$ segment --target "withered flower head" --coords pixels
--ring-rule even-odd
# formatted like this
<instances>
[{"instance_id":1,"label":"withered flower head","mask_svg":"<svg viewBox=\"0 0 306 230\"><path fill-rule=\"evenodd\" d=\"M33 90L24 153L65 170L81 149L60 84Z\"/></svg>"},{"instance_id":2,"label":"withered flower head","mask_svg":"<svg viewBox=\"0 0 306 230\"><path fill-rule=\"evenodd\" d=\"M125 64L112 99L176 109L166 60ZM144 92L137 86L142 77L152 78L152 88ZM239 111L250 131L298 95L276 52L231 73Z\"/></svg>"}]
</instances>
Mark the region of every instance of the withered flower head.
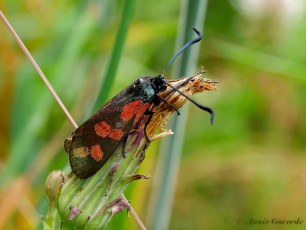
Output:
<instances>
[{"instance_id":1,"label":"withered flower head","mask_svg":"<svg viewBox=\"0 0 306 230\"><path fill-rule=\"evenodd\" d=\"M172 107L162 101L158 106L152 104L150 108L149 108L154 114L150 122L147 127L147 132L148 136L152 136L157 128L159 127L165 132L163 136L167 135L172 134L171 130L167 131L163 129L166 123L175 110L174 107L177 109L181 108L188 100L188 99L172 88L168 86L164 92L158 94L168 103L173 106ZM189 97L196 93L200 93L206 91L213 91L217 90L215 82L211 83L209 79L206 79L201 77L204 71L202 71L192 77L186 78L181 78L177 80L167 81L174 87Z\"/></svg>"}]
</instances>

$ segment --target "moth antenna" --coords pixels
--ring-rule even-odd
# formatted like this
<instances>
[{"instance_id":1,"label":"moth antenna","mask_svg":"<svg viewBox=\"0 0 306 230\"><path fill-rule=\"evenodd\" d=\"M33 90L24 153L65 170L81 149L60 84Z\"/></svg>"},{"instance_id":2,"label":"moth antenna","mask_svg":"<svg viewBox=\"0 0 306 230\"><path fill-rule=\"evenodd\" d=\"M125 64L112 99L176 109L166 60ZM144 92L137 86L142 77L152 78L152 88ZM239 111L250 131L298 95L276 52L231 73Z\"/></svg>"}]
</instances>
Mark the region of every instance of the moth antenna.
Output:
<instances>
[{"instance_id":1,"label":"moth antenna","mask_svg":"<svg viewBox=\"0 0 306 230\"><path fill-rule=\"evenodd\" d=\"M185 97L195 105L201 109L210 113L211 118L210 120L212 126L214 119L214 112L211 108L204 106L200 104L195 101L179 90L177 89L176 88L165 81L164 80L165 84L166 84L176 91L180 93L181 95Z\"/></svg>"},{"instance_id":2,"label":"moth antenna","mask_svg":"<svg viewBox=\"0 0 306 230\"><path fill-rule=\"evenodd\" d=\"M161 75L163 76L166 71L171 64L177 57L181 53L186 49L193 44L198 42L202 39L202 35L200 31L195 28L192 29L198 34L198 37L194 39L193 39L184 45L172 58L168 64L163 71Z\"/></svg>"}]
</instances>

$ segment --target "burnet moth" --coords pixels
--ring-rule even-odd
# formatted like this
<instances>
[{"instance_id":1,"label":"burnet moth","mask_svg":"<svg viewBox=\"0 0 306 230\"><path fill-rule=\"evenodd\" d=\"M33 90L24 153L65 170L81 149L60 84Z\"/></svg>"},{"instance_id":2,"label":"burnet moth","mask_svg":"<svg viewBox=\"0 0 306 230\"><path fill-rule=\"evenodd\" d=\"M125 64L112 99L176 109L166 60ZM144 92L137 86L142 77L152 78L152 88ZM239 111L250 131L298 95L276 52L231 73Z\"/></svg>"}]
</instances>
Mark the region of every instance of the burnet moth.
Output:
<instances>
[{"instance_id":1,"label":"burnet moth","mask_svg":"<svg viewBox=\"0 0 306 230\"><path fill-rule=\"evenodd\" d=\"M157 105L162 101L174 109L179 113L177 109L159 96L159 92L165 91L168 85L201 109L210 113L211 117L211 124L213 123L214 113L211 108L201 105L168 83L164 76L164 74L170 65L176 58L181 53L187 48L193 44L198 42L202 39L202 35L197 29L193 28L198 36L187 43L175 54L161 74L155 77L141 77L114 97L102 107L86 121L73 132L64 142L65 151L69 154L70 165L74 174L80 178L86 178L96 173L105 163L114 152L118 145L123 142L130 132L136 127L138 122L145 116L149 116L144 128L146 138L150 141L146 133L146 127L154 113L148 109L152 103Z\"/></svg>"}]
</instances>

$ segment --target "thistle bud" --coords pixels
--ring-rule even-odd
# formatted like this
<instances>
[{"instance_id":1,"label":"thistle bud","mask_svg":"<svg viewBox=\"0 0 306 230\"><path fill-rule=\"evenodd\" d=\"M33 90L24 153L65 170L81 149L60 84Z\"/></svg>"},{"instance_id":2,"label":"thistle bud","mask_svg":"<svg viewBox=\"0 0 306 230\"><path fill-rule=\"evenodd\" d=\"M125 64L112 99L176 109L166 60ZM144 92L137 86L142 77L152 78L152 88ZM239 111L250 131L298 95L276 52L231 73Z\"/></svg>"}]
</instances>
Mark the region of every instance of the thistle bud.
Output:
<instances>
[{"instance_id":1,"label":"thistle bud","mask_svg":"<svg viewBox=\"0 0 306 230\"><path fill-rule=\"evenodd\" d=\"M49 207L53 207L55 203L60 190L63 185L67 180L67 178L65 174L59 170L54 170L56 171L52 171L48 176L45 183L45 191L48 198L49 203Z\"/></svg>"},{"instance_id":2,"label":"thistle bud","mask_svg":"<svg viewBox=\"0 0 306 230\"><path fill-rule=\"evenodd\" d=\"M56 204L58 196L60 193L62 187L67 180L67 176L62 172L58 170L51 172L48 176L45 183L45 190L48 200L49 203L48 212L45 220L43 216L42 219L43 225L45 230L50 229L54 229L56 224L56 217L57 213Z\"/></svg>"}]
</instances>

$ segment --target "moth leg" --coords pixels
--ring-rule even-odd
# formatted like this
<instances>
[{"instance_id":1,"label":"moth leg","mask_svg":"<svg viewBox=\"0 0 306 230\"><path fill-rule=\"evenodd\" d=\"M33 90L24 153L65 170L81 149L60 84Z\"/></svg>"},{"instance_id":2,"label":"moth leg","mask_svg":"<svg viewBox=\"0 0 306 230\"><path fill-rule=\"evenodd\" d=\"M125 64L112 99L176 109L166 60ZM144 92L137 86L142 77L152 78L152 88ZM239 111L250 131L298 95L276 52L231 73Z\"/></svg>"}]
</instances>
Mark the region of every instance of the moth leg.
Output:
<instances>
[{"instance_id":1,"label":"moth leg","mask_svg":"<svg viewBox=\"0 0 306 230\"><path fill-rule=\"evenodd\" d=\"M151 141L147 134L146 130L147 126L150 122L154 114L155 113L151 111L147 111L143 114L145 115L149 115L149 117L145 124L144 129L144 133L146 138L148 142L152 142Z\"/></svg>"},{"instance_id":2,"label":"moth leg","mask_svg":"<svg viewBox=\"0 0 306 230\"><path fill-rule=\"evenodd\" d=\"M126 134L126 138L125 136L123 140L122 150L123 158L126 158L126 154L125 149L128 138L130 134L128 134L127 136Z\"/></svg>"},{"instance_id":3,"label":"moth leg","mask_svg":"<svg viewBox=\"0 0 306 230\"><path fill-rule=\"evenodd\" d=\"M173 105L169 103L163 98L157 94L156 93L156 98L158 98L166 104L170 106L172 108L177 112L177 113L179 117L180 113L177 108L173 106Z\"/></svg>"}]
</instances>

